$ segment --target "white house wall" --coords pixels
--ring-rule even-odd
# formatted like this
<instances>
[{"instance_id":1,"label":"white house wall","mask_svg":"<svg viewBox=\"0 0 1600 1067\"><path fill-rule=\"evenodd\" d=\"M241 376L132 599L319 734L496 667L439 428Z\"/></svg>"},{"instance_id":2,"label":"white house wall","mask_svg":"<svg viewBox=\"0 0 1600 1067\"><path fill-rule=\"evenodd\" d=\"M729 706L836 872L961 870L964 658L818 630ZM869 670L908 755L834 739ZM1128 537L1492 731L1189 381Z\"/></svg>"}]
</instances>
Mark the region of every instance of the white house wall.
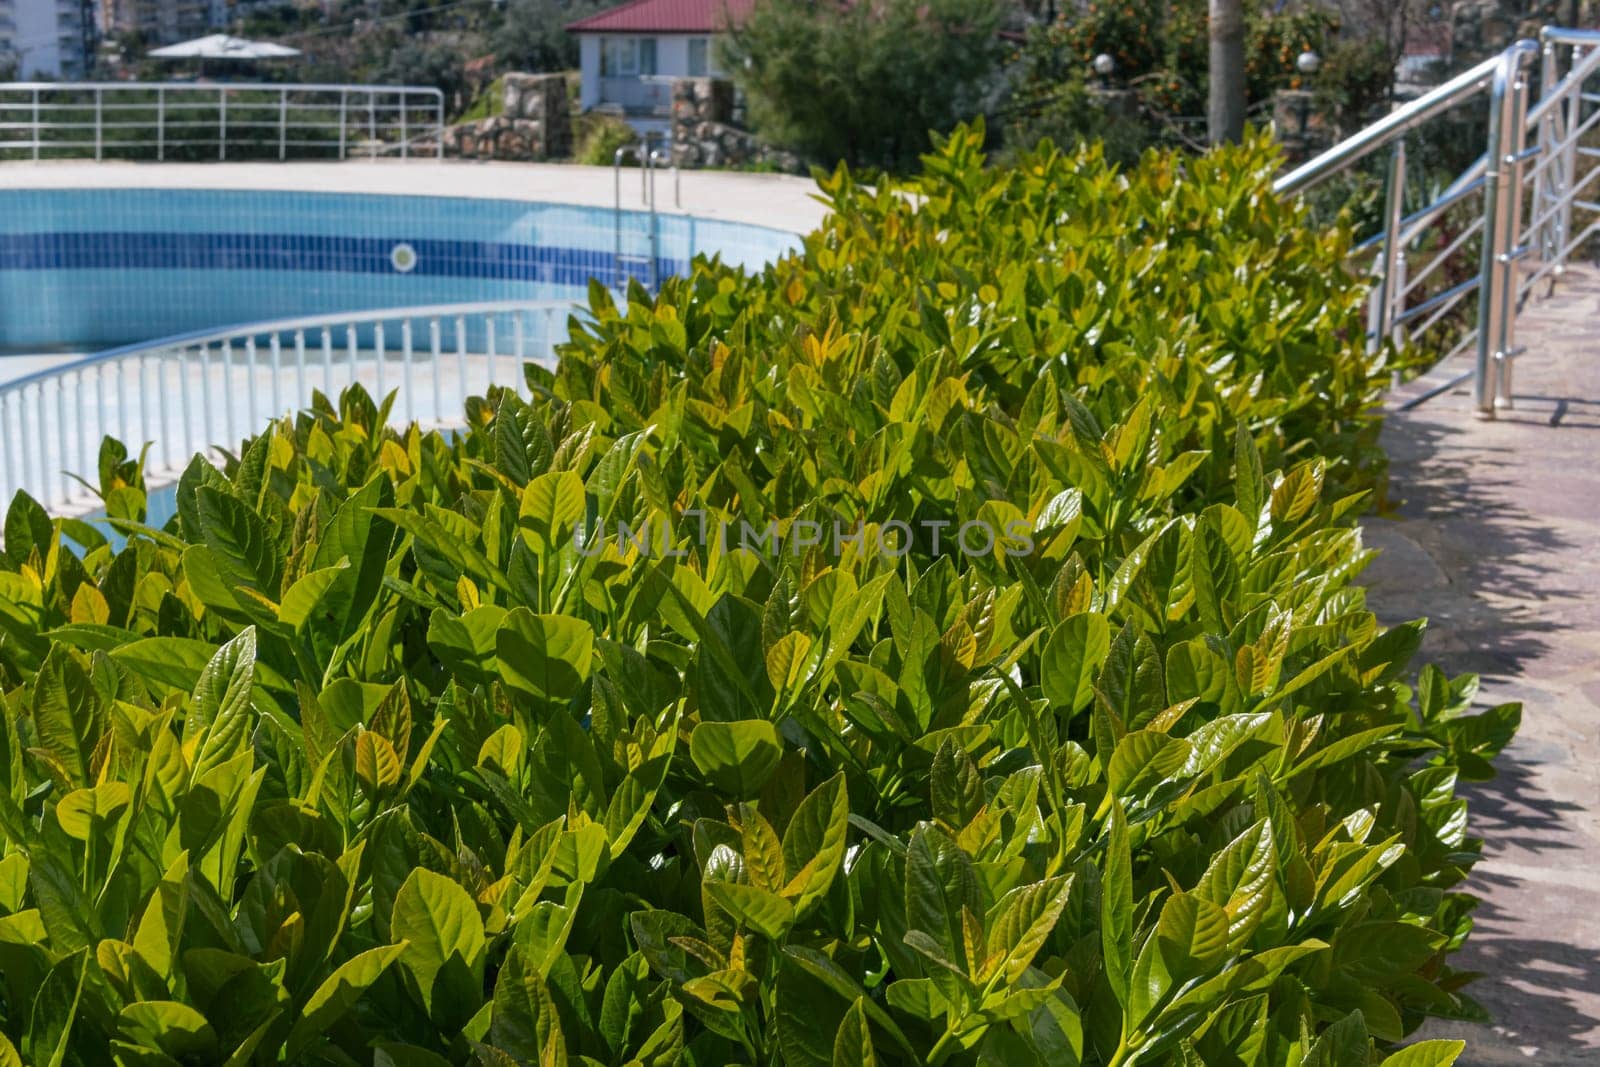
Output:
<instances>
[{"instance_id":1,"label":"white house wall","mask_svg":"<svg viewBox=\"0 0 1600 1067\"><path fill-rule=\"evenodd\" d=\"M580 90L580 105L583 110L590 110L599 103L601 35L595 34L583 34L579 36L581 81Z\"/></svg>"},{"instance_id":2,"label":"white house wall","mask_svg":"<svg viewBox=\"0 0 1600 1067\"><path fill-rule=\"evenodd\" d=\"M691 39L698 39L698 34L579 34L581 84L580 105L586 111L600 104L601 40L606 36L653 38L656 43L657 77L690 77L689 60L689 48ZM709 73L717 76L721 73L715 65L715 47L710 45L708 59L711 66Z\"/></svg>"}]
</instances>

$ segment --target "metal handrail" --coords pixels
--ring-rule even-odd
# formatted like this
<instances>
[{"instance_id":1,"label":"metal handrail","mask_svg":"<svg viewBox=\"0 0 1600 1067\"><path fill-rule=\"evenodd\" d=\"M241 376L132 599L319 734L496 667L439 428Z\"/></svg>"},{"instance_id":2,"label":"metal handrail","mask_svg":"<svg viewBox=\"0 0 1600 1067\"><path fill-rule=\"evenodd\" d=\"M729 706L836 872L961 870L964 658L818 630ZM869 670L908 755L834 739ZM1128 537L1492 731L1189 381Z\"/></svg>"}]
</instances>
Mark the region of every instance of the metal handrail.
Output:
<instances>
[{"instance_id":1,"label":"metal handrail","mask_svg":"<svg viewBox=\"0 0 1600 1067\"><path fill-rule=\"evenodd\" d=\"M431 145L435 158L444 157L444 94L437 88L425 86L320 83L70 82L0 82L0 157L9 150L37 161L48 156L105 158L112 155L165 160L174 148L215 149L219 161L248 148L250 158L324 155L333 149L341 160L352 154L352 145L369 158L390 154L410 158L414 146Z\"/></svg>"},{"instance_id":2,"label":"metal handrail","mask_svg":"<svg viewBox=\"0 0 1600 1067\"><path fill-rule=\"evenodd\" d=\"M231 89L279 89L284 88L319 91L353 89L381 92L424 91L442 96L442 92L436 88L403 84L375 83L324 83L316 82L294 83L230 81L221 82L162 81L34 81L0 81L0 89L78 89L187 88L200 90Z\"/></svg>"},{"instance_id":3,"label":"metal handrail","mask_svg":"<svg viewBox=\"0 0 1600 1067\"><path fill-rule=\"evenodd\" d=\"M1404 105L1274 181L1274 191L1285 196L1301 193L1345 170L1368 155L1392 143L1419 126L1479 94L1489 87L1495 74L1505 63L1507 53L1525 51L1531 54L1537 47L1532 41L1518 41L1505 53L1489 58Z\"/></svg>"},{"instance_id":4,"label":"metal handrail","mask_svg":"<svg viewBox=\"0 0 1600 1067\"><path fill-rule=\"evenodd\" d=\"M664 166L670 167L673 177L674 199L674 209L682 209L681 195L681 168L674 158L671 150L663 147L650 149L650 154L653 169L659 169Z\"/></svg>"},{"instance_id":5,"label":"metal handrail","mask_svg":"<svg viewBox=\"0 0 1600 1067\"><path fill-rule=\"evenodd\" d=\"M619 147L613 154L614 186L614 268L620 285L622 279L630 276L624 265L646 257L623 254L622 168L625 159L632 155L641 169L641 202L646 208L649 250L646 271L649 288L653 291L659 287L659 225L655 193L655 172L662 157L651 146L648 136L635 143ZM675 190L678 182L678 168L674 165ZM681 195L675 191L675 197L681 206Z\"/></svg>"},{"instance_id":6,"label":"metal handrail","mask_svg":"<svg viewBox=\"0 0 1600 1067\"><path fill-rule=\"evenodd\" d=\"M1519 351L1514 335L1520 287L1515 264L1534 248L1523 240L1522 207L1526 161L1552 149L1547 137L1528 148L1526 135L1555 103L1543 103L1530 110L1526 69L1542 48L1524 39L1412 101L1279 178L1273 189L1284 197L1302 193L1383 148L1391 147L1382 233L1360 247L1376 251L1369 311L1368 343L1375 349L1386 340L1404 344L1413 321L1428 316L1421 329L1432 328L1474 291L1479 299L1475 326L1468 336L1478 352L1472 376L1477 411L1491 418L1497 407L1510 407L1512 362ZM1482 95L1489 99L1489 123L1485 154L1425 207L1408 216L1403 213L1407 175L1405 136L1425 123ZM1456 283L1407 307L1422 278L1436 271L1444 259L1465 247L1478 222L1457 238L1416 278L1408 282L1405 250L1454 207L1483 190L1482 248L1476 281ZM1574 91L1593 68L1574 66L1576 80L1545 78L1546 101L1554 101ZM1552 45L1571 33L1578 44L1600 43L1600 34L1546 28L1546 71L1553 71Z\"/></svg>"},{"instance_id":7,"label":"metal handrail","mask_svg":"<svg viewBox=\"0 0 1600 1067\"><path fill-rule=\"evenodd\" d=\"M1552 284L1563 271L1566 257L1597 231L1593 223L1575 238L1571 236L1573 207L1583 203L1578 196L1596 173L1593 169L1580 179L1578 172L1582 149L1577 142L1596 123L1596 114L1583 118L1584 84L1600 70L1600 31L1547 26L1540 31L1542 97L1529 113L1529 121L1548 151L1535 169L1532 218L1528 242L1539 250L1539 264L1525 282L1518 304L1541 278L1549 276ZM1559 78L1559 50L1564 47L1571 50L1569 70Z\"/></svg>"},{"instance_id":8,"label":"metal handrail","mask_svg":"<svg viewBox=\"0 0 1600 1067\"><path fill-rule=\"evenodd\" d=\"M0 480L0 501L24 489L54 514L93 510L100 501L67 472L93 473L102 439L109 437L152 450L145 478L153 486L176 477L193 454L209 452L221 442L236 442L273 419L309 405L318 390L328 396L357 381L380 398L395 392L394 420L437 425L459 424L467 397L496 385L518 387L523 362L553 365L556 346L565 340L575 305L561 299L415 306L290 318L195 331L103 351L0 385Z\"/></svg>"}]
</instances>

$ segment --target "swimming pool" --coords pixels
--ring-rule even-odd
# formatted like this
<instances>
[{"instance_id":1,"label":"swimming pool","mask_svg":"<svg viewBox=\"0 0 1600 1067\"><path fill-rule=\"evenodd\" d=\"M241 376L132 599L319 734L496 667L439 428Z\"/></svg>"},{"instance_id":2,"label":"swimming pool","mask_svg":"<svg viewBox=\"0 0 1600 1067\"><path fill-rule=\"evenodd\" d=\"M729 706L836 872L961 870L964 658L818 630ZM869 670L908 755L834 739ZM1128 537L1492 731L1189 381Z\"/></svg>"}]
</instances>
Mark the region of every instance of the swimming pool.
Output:
<instances>
[{"instance_id":1,"label":"swimming pool","mask_svg":"<svg viewBox=\"0 0 1600 1067\"><path fill-rule=\"evenodd\" d=\"M98 349L220 325L351 310L489 300L581 298L591 276L610 287L649 273L651 215L638 211L621 212L623 260L616 258L617 218L611 209L504 199L272 190L0 188L0 352ZM797 245L792 232L739 222L662 214L654 216L656 276L682 272L695 254L719 254L729 262L756 268Z\"/></svg>"}]
</instances>

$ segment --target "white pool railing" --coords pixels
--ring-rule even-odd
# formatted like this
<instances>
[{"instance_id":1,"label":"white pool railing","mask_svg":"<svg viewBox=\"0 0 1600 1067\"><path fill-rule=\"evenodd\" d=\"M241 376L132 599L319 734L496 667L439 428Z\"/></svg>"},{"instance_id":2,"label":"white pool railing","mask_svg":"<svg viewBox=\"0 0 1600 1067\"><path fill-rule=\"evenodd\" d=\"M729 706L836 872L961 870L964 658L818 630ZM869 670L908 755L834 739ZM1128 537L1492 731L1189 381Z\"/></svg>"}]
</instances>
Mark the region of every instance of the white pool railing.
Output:
<instances>
[{"instance_id":1,"label":"white pool railing","mask_svg":"<svg viewBox=\"0 0 1600 1067\"><path fill-rule=\"evenodd\" d=\"M0 82L0 159L106 158L215 160L443 156L444 96L436 87L396 85L207 82Z\"/></svg>"},{"instance_id":2,"label":"white pool railing","mask_svg":"<svg viewBox=\"0 0 1600 1067\"><path fill-rule=\"evenodd\" d=\"M331 398L357 381L378 400L394 391L393 422L443 426L461 423L467 397L484 394L491 384L524 388L523 363L555 364L555 346L565 340L575 304L561 299L404 307L269 321L183 334L106 351L0 384L0 511L23 489L54 515L95 511L101 503L94 489L101 443L106 436L122 441L133 455L147 447L146 480L152 487L175 479L194 454L236 449L243 438L259 432L270 420L308 407L317 391Z\"/></svg>"}]
</instances>

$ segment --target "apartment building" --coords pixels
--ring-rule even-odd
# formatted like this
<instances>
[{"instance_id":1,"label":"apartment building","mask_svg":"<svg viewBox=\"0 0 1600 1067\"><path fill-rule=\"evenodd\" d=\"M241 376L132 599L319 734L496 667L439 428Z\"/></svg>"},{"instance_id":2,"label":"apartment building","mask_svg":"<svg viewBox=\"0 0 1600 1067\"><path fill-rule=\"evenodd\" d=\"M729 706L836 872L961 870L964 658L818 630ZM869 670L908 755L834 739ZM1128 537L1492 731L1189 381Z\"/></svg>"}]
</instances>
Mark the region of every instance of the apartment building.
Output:
<instances>
[{"instance_id":1,"label":"apartment building","mask_svg":"<svg viewBox=\"0 0 1600 1067\"><path fill-rule=\"evenodd\" d=\"M15 5L14 0L0 0L0 79L12 76L19 65L20 56L15 47L16 36Z\"/></svg>"},{"instance_id":2,"label":"apartment building","mask_svg":"<svg viewBox=\"0 0 1600 1067\"><path fill-rule=\"evenodd\" d=\"M107 33L139 33L149 46L159 46L205 35L225 27L228 15L228 6L224 0L102 0L101 23Z\"/></svg>"},{"instance_id":3,"label":"apartment building","mask_svg":"<svg viewBox=\"0 0 1600 1067\"><path fill-rule=\"evenodd\" d=\"M96 36L91 0L0 0L0 69L15 69L16 76L22 78L83 78L91 68Z\"/></svg>"}]
</instances>

